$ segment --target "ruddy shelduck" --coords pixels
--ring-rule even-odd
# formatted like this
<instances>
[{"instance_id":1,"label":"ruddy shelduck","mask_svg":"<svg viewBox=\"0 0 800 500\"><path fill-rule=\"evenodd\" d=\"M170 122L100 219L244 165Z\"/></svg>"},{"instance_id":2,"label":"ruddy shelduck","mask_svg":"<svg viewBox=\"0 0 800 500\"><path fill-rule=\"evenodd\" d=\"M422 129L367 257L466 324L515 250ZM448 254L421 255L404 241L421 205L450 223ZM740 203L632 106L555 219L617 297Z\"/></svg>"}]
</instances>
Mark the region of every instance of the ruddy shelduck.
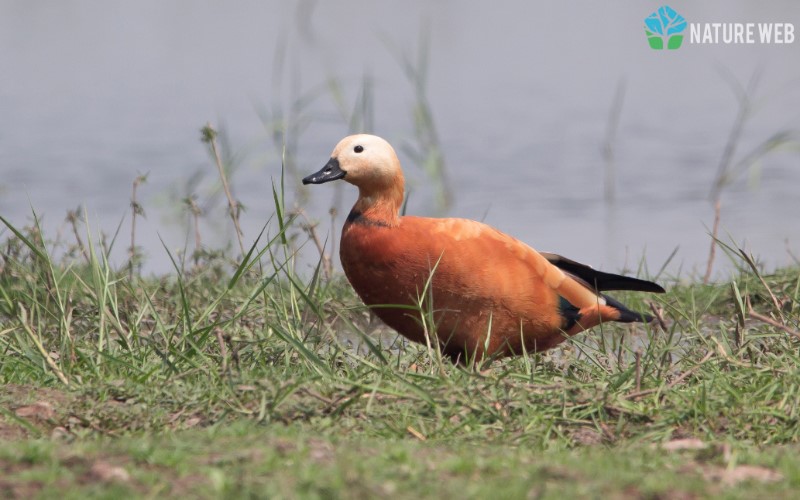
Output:
<instances>
[{"instance_id":1,"label":"ruddy shelduck","mask_svg":"<svg viewBox=\"0 0 800 500\"><path fill-rule=\"evenodd\" d=\"M347 137L339 142L326 165L319 171L303 179L303 184L319 184L342 179L358 187L359 195L343 226L340 248L341 264L348 279L362 300L389 326L412 341L422 343L438 341L443 353L456 360L510 356L552 348L571 336L604 322L650 322L652 317L631 310L602 292L609 290L630 290L663 293L664 289L653 282L601 272L558 255L538 252L529 246L483 223L459 218L429 218L399 215L404 196L404 177L398 157L390 144L380 137L362 134ZM423 321L422 312L430 311L425 317L434 321Z\"/></svg>"}]
</instances>

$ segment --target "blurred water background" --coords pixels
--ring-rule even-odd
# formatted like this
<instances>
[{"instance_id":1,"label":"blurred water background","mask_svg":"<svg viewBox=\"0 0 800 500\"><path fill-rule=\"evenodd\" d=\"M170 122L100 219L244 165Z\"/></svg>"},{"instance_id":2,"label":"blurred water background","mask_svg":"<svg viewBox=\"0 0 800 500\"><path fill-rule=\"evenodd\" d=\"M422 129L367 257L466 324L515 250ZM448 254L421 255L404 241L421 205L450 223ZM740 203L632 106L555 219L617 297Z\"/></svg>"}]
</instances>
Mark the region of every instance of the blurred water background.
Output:
<instances>
[{"instance_id":1,"label":"blurred water background","mask_svg":"<svg viewBox=\"0 0 800 500\"><path fill-rule=\"evenodd\" d=\"M677 250L668 271L690 277L704 273L714 213L710 195L749 83L752 107L741 124L730 164L742 167L721 190L721 238L745 246L769 268L791 264L800 252L800 151L794 139L800 127L800 40L788 45L689 45L673 51L649 49L642 22L661 2L599 2L321 1L105 1L1 1L0 12L0 214L19 226L31 223L31 207L42 217L49 237L71 238L66 212L83 206L92 230L112 234L123 221L114 255L119 265L128 257L131 184L138 175L148 174L137 193L146 217L137 221L137 244L142 247L145 272L166 272L172 266L159 238L173 251L192 241L184 198L193 194L205 211L201 230L204 245L219 247L234 241L213 163L198 131L207 121L223 132L220 140L235 196L246 207L241 220L247 246L274 211L270 182L280 178L283 142L290 156L286 181L288 204L302 206L323 237L332 230L336 234L357 193L351 186L299 186L299 178L322 167L337 141L354 130L367 130L386 137L399 151L410 187L409 214L456 216L483 220L539 249L557 252L606 270L636 269L643 256L653 273ZM800 29L800 3L787 0L767 2L736 1L670 2L690 22L790 22ZM426 172L413 152L440 151L446 170ZM779 141L755 162L741 161L772 137ZM731 266L718 255L716 273L727 273ZM328 211L333 204L339 213L333 229ZM444 206L440 181L446 182L449 204ZM307 265L317 257L309 244Z\"/></svg>"}]
</instances>

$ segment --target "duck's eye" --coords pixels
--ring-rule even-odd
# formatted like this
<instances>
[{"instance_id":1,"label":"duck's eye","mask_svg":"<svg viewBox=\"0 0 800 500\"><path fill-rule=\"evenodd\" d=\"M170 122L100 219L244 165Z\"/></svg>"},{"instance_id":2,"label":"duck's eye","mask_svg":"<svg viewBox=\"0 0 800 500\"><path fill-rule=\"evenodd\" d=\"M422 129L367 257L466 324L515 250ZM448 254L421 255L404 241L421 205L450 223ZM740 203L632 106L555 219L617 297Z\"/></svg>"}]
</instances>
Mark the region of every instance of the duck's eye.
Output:
<instances>
[{"instance_id":1,"label":"duck's eye","mask_svg":"<svg viewBox=\"0 0 800 500\"><path fill-rule=\"evenodd\" d=\"M354 152L356 153L360 153L364 151L364 150L363 146L359 145L356 145L354 148Z\"/></svg>"}]
</instances>

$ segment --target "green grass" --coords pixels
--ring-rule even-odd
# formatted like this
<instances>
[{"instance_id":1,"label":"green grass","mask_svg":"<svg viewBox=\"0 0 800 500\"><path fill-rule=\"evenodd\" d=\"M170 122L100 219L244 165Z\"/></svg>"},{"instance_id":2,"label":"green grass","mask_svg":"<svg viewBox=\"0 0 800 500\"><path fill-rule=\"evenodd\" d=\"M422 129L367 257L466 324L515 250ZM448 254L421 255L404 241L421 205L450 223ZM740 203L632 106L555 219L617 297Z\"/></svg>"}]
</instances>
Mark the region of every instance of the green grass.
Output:
<instances>
[{"instance_id":1,"label":"green grass","mask_svg":"<svg viewBox=\"0 0 800 500\"><path fill-rule=\"evenodd\" d=\"M33 492L46 496L59 496L69 490L68 497L128 495L135 494L145 497L181 496L334 497L416 496L517 498L530 496L557 498L568 496L654 497L661 495L683 496L724 493L733 498L752 498L756 493L788 497L800 484L795 457L798 447L776 447L765 451L732 447L733 461L763 464L784 477L779 481L739 483L734 489L723 482L727 464L721 448L665 453L651 445L630 443L610 448L601 445L546 451L499 442L478 443L457 441L421 442L412 439L347 436L337 429L318 430L305 424L264 426L241 420L235 424L162 435L128 436L116 439L82 439L71 442L40 440L7 444L0 447L0 461L5 471L13 472L13 480L6 476L0 487L18 494Z\"/></svg>"},{"instance_id":2,"label":"green grass","mask_svg":"<svg viewBox=\"0 0 800 500\"><path fill-rule=\"evenodd\" d=\"M620 297L635 308L660 310L666 328L606 324L546 353L495 362L485 371L454 366L426 347L407 344L370 317L341 274L326 280L320 266L307 277L294 272L300 222L286 215L278 188L275 217L237 262L213 252L172 258L176 269L169 275L144 278L129 274L129 266L114 267L88 231L82 249L49 242L37 224L21 229L6 221L0 265L0 496L85 497L281 496L286 497L458 496L545 497L771 496L792 498L800 488L800 379L797 329L800 325L800 270L789 268L764 276L746 260L731 281L712 285L689 285L663 279L670 291L660 298L633 294Z\"/></svg>"}]
</instances>

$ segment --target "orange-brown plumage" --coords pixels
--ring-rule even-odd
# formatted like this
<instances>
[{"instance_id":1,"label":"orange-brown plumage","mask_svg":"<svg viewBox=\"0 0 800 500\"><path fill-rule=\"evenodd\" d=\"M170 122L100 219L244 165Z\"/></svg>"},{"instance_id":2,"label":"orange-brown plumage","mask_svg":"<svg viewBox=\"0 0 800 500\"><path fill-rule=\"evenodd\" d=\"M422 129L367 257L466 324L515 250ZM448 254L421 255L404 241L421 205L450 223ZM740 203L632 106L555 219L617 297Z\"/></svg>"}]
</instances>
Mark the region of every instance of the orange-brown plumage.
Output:
<instances>
[{"instance_id":1,"label":"orange-brown plumage","mask_svg":"<svg viewBox=\"0 0 800 500\"><path fill-rule=\"evenodd\" d=\"M304 179L304 183L320 183L341 178L359 187L359 196L343 228L340 249L341 262L346 275L359 296L388 325L415 342L425 343L425 329L419 311L391 305L414 306L421 304L433 315L436 335L443 351L451 357L505 356L544 350L553 347L572 335L606 321L641 321L649 318L633 312L600 292L609 288L664 292L658 285L640 280L602 273L553 254L542 254L521 242L485 224L471 220L451 218L445 219L398 216L403 199L404 181L399 161L390 145L378 136L357 135L345 138L335 148L330 161L322 170Z\"/></svg>"}]
</instances>

